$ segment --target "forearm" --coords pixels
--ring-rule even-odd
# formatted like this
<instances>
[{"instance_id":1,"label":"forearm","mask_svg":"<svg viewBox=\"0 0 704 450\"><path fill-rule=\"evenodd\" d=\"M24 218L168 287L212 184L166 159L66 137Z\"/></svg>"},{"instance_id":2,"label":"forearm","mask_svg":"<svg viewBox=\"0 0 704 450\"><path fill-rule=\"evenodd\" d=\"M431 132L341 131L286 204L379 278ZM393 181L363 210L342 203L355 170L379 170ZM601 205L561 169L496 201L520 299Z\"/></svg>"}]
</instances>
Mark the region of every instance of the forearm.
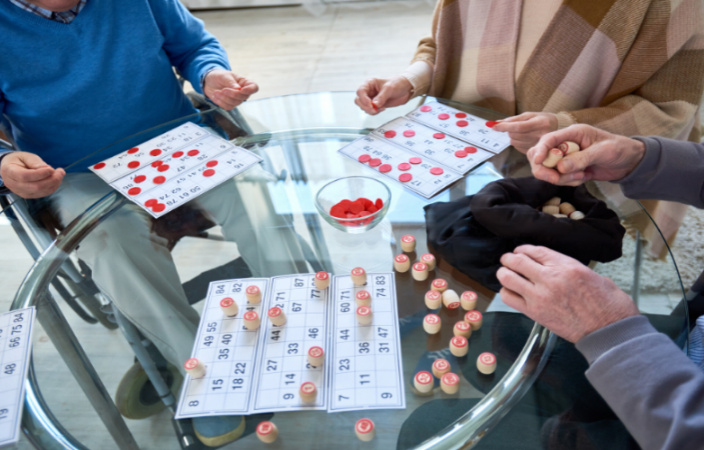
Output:
<instances>
[{"instance_id":1,"label":"forearm","mask_svg":"<svg viewBox=\"0 0 704 450\"><path fill-rule=\"evenodd\" d=\"M704 208L704 145L697 143L669 139L658 137L635 137L645 144L645 152L643 158L637 167L626 177L618 181L627 197L637 199L668 200L687 204L700 208Z\"/></svg>"},{"instance_id":2,"label":"forearm","mask_svg":"<svg viewBox=\"0 0 704 450\"><path fill-rule=\"evenodd\" d=\"M644 450L686 450L699 448L704 440L704 374L669 338L655 330L644 316L635 316L612 324L589 335L577 342L577 348L588 360L590 367L586 373L587 379L602 396Z\"/></svg>"}]
</instances>

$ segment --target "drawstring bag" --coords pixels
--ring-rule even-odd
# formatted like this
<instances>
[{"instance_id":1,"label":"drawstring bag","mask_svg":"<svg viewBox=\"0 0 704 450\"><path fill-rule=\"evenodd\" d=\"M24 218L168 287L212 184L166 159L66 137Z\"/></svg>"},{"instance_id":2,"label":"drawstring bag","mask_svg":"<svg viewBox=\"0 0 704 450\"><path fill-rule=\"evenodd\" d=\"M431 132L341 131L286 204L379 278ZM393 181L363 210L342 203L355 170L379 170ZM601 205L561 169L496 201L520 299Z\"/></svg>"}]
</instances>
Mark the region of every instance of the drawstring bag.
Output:
<instances>
[{"instance_id":1,"label":"drawstring bag","mask_svg":"<svg viewBox=\"0 0 704 450\"><path fill-rule=\"evenodd\" d=\"M429 204L425 208L427 233L429 242L440 256L459 270L497 293L502 288L496 277L496 271L501 267L500 258L504 253L511 252L518 246L525 244L544 246L574 258L586 265L591 261L610 262L622 256L622 241L625 231L615 213L606 207L605 203L593 197L584 186L575 187L557 186L531 177L500 180L490 183L476 194L453 202ZM553 197L559 197L562 202L569 202L586 216L580 220L554 217L541 211L542 206Z\"/></svg>"}]
</instances>

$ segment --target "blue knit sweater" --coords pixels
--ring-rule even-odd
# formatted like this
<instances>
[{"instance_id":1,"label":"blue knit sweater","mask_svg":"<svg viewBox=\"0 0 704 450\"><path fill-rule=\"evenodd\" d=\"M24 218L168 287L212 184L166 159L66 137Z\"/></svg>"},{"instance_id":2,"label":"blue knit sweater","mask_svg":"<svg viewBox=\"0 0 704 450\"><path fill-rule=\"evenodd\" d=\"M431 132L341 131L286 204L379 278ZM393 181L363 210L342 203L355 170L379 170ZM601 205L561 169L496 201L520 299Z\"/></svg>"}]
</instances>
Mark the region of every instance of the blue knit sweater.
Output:
<instances>
[{"instance_id":1,"label":"blue knit sweater","mask_svg":"<svg viewBox=\"0 0 704 450\"><path fill-rule=\"evenodd\" d=\"M0 112L10 125L13 136L20 150L37 154L53 167L64 167L122 138L157 125L196 112L174 76L172 65L200 91L200 76L214 67L229 69L226 53L215 38L204 29L202 21L195 18L176 0L90 0L72 23L64 24L40 17L3 0L0 5ZM85 162L72 170L84 170L89 161ZM102 160L111 154L101 154ZM115 154L123 149L115 148Z\"/></svg>"}]
</instances>

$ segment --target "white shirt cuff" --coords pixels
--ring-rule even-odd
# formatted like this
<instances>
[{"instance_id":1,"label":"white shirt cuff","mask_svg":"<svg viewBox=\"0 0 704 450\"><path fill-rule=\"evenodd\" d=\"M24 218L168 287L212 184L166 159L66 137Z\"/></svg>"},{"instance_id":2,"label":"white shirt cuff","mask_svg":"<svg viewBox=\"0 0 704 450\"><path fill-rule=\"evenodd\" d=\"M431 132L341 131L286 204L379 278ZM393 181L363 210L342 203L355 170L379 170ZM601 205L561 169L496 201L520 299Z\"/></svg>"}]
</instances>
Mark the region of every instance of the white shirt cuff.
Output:
<instances>
[{"instance_id":1,"label":"white shirt cuff","mask_svg":"<svg viewBox=\"0 0 704 450\"><path fill-rule=\"evenodd\" d=\"M414 97L426 94L429 90L433 75L434 67L426 61L415 61L400 75L408 79L413 87L413 97Z\"/></svg>"}]
</instances>

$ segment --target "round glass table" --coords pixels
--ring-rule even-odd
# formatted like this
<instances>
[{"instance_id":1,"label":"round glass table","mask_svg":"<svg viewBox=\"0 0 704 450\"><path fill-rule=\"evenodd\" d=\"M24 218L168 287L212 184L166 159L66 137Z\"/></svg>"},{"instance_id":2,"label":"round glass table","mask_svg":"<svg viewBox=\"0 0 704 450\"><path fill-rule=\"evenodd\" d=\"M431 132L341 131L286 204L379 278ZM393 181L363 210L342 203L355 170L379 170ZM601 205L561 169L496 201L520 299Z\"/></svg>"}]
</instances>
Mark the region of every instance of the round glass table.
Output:
<instances>
[{"instance_id":1,"label":"round glass table","mask_svg":"<svg viewBox=\"0 0 704 450\"><path fill-rule=\"evenodd\" d=\"M171 296L200 310L210 281L320 271L346 275L353 267L362 266L369 272L393 272L393 257L401 252L400 237L411 233L418 240L412 259L435 250L427 243L424 205L454 201L475 193L494 180L531 175L524 156L510 148L482 164L429 201L338 153L338 149L392 119L404 115L428 99L420 98L372 117L361 112L353 103L353 92L292 95L248 102L230 113L193 98L200 113L154 126L98 151L67 168L72 177L90 177L85 168L189 121L261 156L262 163L158 220L149 218L122 195L92 181L85 182L95 190L74 214L59 209L52 198L28 201L11 196L2 197L3 214L37 260L17 293L12 309L36 305L41 339L49 338L69 369L57 369L57 356L44 358L36 348L28 382L23 427L28 439L40 448L65 448L104 448L202 448L193 438L189 420L174 421L168 410L149 419L124 421L114 404L116 383L132 363L133 355L116 323L130 327L123 306L134 309L134 302L168 290L158 283L177 281L168 287ZM274 448L528 448L573 449L590 443L607 428L614 444L597 448L622 448L635 443L583 374L588 365L574 347L501 303L499 296L439 258L427 282L414 281L410 274L395 272L407 408L348 412L301 411L247 416L245 434L227 448L254 448L263 445L252 431L260 420L273 420L280 431ZM346 176L373 177L385 183L391 192L390 208L383 221L366 233L352 234L334 228L317 214L313 197L327 182ZM673 260L653 262L671 281L658 289L640 292L640 243L627 233L623 243L636 249L617 261L594 265L599 273L615 276L657 328L684 346L686 309L677 305L683 293ZM457 293L473 289L478 295L477 309L484 313L484 325L469 338L469 355L455 358L448 349L454 323L463 318L463 310L439 309L443 329L437 334L426 334L421 323L428 311L423 298L432 278L444 278ZM458 395L446 395L436 388L430 396L419 396L411 389L413 376L439 358L448 359L461 381ZM364 416L375 421L377 438L365 444L355 438L354 423ZM164 262L172 261L168 276L145 267L134 255L157 252ZM477 355L489 351L498 357L497 372L487 377L476 370ZM473 106L442 101L487 120L501 119L499 114ZM146 313L140 329L172 323L158 313ZM60 370L77 381L63 391L52 380ZM105 237L118 234L128 240L111 244ZM191 353L190 347L173 351L175 355ZM132 224L149 233L129 232ZM79 408L81 421L70 420ZM82 389L87 399L75 400Z\"/></svg>"}]
</instances>

